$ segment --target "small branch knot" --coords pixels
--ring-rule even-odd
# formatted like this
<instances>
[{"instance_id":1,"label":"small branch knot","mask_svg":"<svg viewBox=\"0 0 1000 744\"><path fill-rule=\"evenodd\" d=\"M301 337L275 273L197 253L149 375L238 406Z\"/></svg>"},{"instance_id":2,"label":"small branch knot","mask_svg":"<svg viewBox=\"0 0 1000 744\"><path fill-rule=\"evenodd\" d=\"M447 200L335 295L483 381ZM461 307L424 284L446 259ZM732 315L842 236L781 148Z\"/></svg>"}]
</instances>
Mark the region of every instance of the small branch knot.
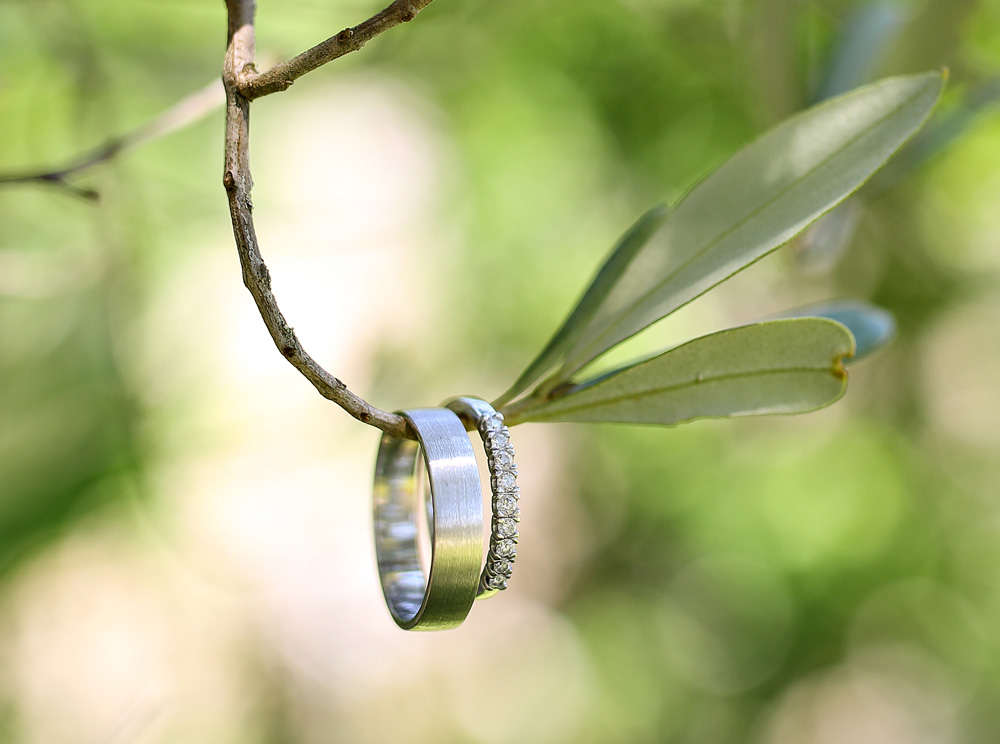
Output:
<instances>
[{"instance_id":1,"label":"small branch knot","mask_svg":"<svg viewBox=\"0 0 1000 744\"><path fill-rule=\"evenodd\" d=\"M271 277L268 268L262 260L257 266L256 272L260 282L267 288L270 289L271 285Z\"/></svg>"},{"instance_id":2,"label":"small branch knot","mask_svg":"<svg viewBox=\"0 0 1000 744\"><path fill-rule=\"evenodd\" d=\"M223 184L227 192L232 192L234 189L235 191L236 183L235 177L231 170L226 170L223 177Z\"/></svg>"},{"instance_id":3,"label":"small branch knot","mask_svg":"<svg viewBox=\"0 0 1000 744\"><path fill-rule=\"evenodd\" d=\"M337 36L337 40L339 44L344 44L348 42L352 39L354 35L354 31L350 28L346 28L340 32Z\"/></svg>"},{"instance_id":4,"label":"small branch knot","mask_svg":"<svg viewBox=\"0 0 1000 744\"><path fill-rule=\"evenodd\" d=\"M400 20L405 23L411 21L416 17L417 11L411 6L406 6L402 11L400 15Z\"/></svg>"}]
</instances>

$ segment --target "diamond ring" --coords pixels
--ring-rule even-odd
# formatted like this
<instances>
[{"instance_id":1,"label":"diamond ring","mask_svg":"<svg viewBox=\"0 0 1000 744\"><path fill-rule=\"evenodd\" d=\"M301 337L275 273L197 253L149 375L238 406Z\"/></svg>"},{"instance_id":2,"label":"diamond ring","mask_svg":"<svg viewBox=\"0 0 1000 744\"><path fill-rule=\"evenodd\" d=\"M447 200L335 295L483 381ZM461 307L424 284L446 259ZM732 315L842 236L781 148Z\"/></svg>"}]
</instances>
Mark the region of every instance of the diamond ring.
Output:
<instances>
[{"instance_id":1,"label":"diamond ring","mask_svg":"<svg viewBox=\"0 0 1000 744\"><path fill-rule=\"evenodd\" d=\"M457 397L446 402L445 406L458 414L469 428L476 428L483 441L487 457L492 493L492 507L493 515L488 554L480 578L477 598L491 597L498 591L506 589L513 570L520 517L518 505L520 493L517 483L517 469L514 459L514 450L511 444L508 427L503 424L503 415L494 410L486 401L472 397Z\"/></svg>"}]
</instances>

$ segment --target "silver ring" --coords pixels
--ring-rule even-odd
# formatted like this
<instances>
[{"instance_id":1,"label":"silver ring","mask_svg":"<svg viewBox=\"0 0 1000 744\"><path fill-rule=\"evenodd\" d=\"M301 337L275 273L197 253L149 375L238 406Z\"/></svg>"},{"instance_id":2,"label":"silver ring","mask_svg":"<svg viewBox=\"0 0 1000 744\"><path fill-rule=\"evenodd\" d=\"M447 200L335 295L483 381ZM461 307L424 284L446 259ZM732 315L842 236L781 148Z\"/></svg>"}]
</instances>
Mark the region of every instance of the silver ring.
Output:
<instances>
[{"instance_id":1,"label":"silver ring","mask_svg":"<svg viewBox=\"0 0 1000 744\"><path fill-rule=\"evenodd\" d=\"M474 451L461 419L449 409L411 409L400 412L417 436L418 442L383 435L376 460L374 490L374 526L377 561L384 596L392 617L399 626L408 630L436 630L456 627L464 621L476 599L482 555L483 512L480 479ZM432 550L426 579L421 565L418 544L416 462L421 452L430 485L430 498L427 511Z\"/></svg>"},{"instance_id":2,"label":"silver ring","mask_svg":"<svg viewBox=\"0 0 1000 744\"><path fill-rule=\"evenodd\" d=\"M478 597L487 598L506 588L512 574L518 536L517 525L521 518L518 504L520 493L517 483L517 467L514 461L514 449L510 442L509 430L503 423L503 415L499 413L486 401L472 397L457 397L446 402L445 406L461 416L467 427L477 429L483 441L488 463L492 493L492 523L488 553L480 579Z\"/></svg>"}]
</instances>

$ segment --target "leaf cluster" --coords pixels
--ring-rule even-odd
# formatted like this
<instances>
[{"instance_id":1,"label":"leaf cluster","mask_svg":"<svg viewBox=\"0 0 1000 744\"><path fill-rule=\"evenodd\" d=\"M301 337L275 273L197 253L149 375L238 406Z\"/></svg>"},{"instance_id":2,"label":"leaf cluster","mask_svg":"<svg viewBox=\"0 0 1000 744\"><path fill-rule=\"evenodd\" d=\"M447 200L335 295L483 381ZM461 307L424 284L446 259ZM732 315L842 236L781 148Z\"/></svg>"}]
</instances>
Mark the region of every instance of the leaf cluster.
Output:
<instances>
[{"instance_id":1,"label":"leaf cluster","mask_svg":"<svg viewBox=\"0 0 1000 744\"><path fill-rule=\"evenodd\" d=\"M889 314L863 303L840 303L793 312L785 317L711 334L598 377L578 379L578 375L615 346L659 321L783 245L854 193L922 127L939 101L947 75L944 71L885 79L824 102L782 122L733 155L669 209L658 205L642 216L618 242L571 313L544 348L495 405L502 407L510 423L529 421L603 421L668 425L705 417L804 412L827 406L842 396L847 386L843 360L870 353L890 340L895 327Z\"/></svg>"}]
</instances>

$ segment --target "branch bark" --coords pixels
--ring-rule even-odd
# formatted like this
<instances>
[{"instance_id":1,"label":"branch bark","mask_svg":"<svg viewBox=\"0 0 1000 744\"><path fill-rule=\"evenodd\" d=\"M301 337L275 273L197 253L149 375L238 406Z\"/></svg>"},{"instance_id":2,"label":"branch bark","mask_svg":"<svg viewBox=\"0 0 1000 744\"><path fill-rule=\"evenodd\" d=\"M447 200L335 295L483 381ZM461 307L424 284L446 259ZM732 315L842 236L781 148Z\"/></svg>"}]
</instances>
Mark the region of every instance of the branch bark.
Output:
<instances>
[{"instance_id":1,"label":"branch bark","mask_svg":"<svg viewBox=\"0 0 1000 744\"><path fill-rule=\"evenodd\" d=\"M67 179L108 161L125 151L160 137L197 121L222 104L225 99L222 87L217 80L189 95L150 121L131 131L108 140L102 145L61 167L11 174L0 174L0 186L17 184L36 183L58 186L79 197L94 201L99 200L99 193L95 190L75 185Z\"/></svg>"},{"instance_id":2,"label":"branch bark","mask_svg":"<svg viewBox=\"0 0 1000 744\"><path fill-rule=\"evenodd\" d=\"M261 255L253 221L251 195L253 183L249 162L250 99L244 92L257 75L254 71L255 41L254 18L255 0L226 0L228 15L228 42L223 75L226 98L226 127L223 183L227 192L235 240L241 264L244 283L251 294L276 347L291 364L312 383L320 394L340 406L358 420L397 437L414 438L402 417L376 408L349 390L344 383L321 367L304 349L294 331L282 314L272 291L269 271ZM295 78L335 57L331 56L316 63L310 62L276 91L287 88ZM414 0L425 5L431 0Z\"/></svg>"},{"instance_id":3,"label":"branch bark","mask_svg":"<svg viewBox=\"0 0 1000 744\"><path fill-rule=\"evenodd\" d=\"M277 65L263 73L257 73L253 67L253 59L249 60L250 65L243 70L240 91L244 97L250 100L285 90L299 77L335 59L360 49L372 38L396 26L410 21L433 0L396 0L382 11L354 27L348 28L293 58Z\"/></svg>"}]
</instances>

